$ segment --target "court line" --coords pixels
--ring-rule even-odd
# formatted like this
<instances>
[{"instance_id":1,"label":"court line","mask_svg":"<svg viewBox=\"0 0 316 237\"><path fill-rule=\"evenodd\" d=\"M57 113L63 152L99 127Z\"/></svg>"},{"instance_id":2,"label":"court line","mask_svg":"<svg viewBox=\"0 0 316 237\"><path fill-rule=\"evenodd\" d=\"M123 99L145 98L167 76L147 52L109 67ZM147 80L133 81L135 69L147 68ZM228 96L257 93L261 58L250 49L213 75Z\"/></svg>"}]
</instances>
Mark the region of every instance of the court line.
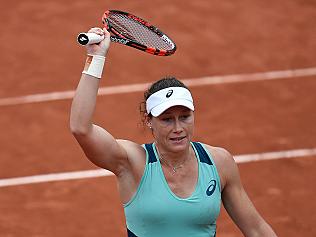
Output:
<instances>
[{"instance_id":1,"label":"court line","mask_svg":"<svg viewBox=\"0 0 316 237\"><path fill-rule=\"evenodd\" d=\"M231 83L235 83L257 81L267 80L286 79L298 77L316 76L316 67L308 68L288 70L262 72L258 73L240 74L217 76L212 76L188 79L181 80L188 86L192 87L208 85ZM6 106L23 104L44 102L69 99L73 98L75 91L70 89L69 91L53 92L49 93L35 94L16 97L0 98L0 106ZM141 92L145 90L151 83L139 83L137 84L131 84L115 86L103 87L99 88L98 95L105 95L120 94L137 92Z\"/></svg>"},{"instance_id":2,"label":"court line","mask_svg":"<svg viewBox=\"0 0 316 237\"><path fill-rule=\"evenodd\" d=\"M47 174L22 177L10 178L4 179L0 179L0 187L14 186L21 185L40 183L57 181L61 181L81 179L94 178L108 176L112 176L113 174L112 172L102 169L93 169L95 170L76 171L72 172L56 173ZM252 154L238 155L234 156L235 161L238 163L254 162L266 160L284 159L289 158L294 158L312 156L316 156L316 147L311 149L302 149L271 152Z\"/></svg>"}]
</instances>

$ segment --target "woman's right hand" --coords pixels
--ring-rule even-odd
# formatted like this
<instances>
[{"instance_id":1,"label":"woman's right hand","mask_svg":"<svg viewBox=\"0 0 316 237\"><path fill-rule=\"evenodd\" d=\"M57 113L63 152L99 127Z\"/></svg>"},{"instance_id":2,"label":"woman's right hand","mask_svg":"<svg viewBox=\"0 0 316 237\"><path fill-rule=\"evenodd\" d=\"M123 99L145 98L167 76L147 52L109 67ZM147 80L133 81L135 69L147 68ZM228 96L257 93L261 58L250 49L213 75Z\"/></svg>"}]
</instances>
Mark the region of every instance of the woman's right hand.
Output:
<instances>
[{"instance_id":1,"label":"woman's right hand","mask_svg":"<svg viewBox=\"0 0 316 237\"><path fill-rule=\"evenodd\" d=\"M110 34L105 28L101 29L101 28L94 27L89 30L88 33L94 33L106 37L100 43L96 44L87 45L85 46L87 50L87 54L96 55L106 56L108 50L110 45Z\"/></svg>"}]
</instances>

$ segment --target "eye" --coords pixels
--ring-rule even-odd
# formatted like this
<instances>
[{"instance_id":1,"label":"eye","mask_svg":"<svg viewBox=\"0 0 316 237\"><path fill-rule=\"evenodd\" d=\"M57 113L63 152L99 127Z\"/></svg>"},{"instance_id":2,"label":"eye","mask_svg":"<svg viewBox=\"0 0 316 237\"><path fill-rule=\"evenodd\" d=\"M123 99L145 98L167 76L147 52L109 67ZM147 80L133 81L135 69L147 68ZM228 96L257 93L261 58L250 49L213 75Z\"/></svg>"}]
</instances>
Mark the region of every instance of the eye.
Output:
<instances>
[{"instance_id":1,"label":"eye","mask_svg":"<svg viewBox=\"0 0 316 237\"><path fill-rule=\"evenodd\" d=\"M173 119L169 117L166 117L162 118L162 121L167 122L173 121L171 120Z\"/></svg>"},{"instance_id":2,"label":"eye","mask_svg":"<svg viewBox=\"0 0 316 237\"><path fill-rule=\"evenodd\" d=\"M186 119L190 118L190 114L184 114L186 115L181 115L180 118L182 120L188 120Z\"/></svg>"}]
</instances>

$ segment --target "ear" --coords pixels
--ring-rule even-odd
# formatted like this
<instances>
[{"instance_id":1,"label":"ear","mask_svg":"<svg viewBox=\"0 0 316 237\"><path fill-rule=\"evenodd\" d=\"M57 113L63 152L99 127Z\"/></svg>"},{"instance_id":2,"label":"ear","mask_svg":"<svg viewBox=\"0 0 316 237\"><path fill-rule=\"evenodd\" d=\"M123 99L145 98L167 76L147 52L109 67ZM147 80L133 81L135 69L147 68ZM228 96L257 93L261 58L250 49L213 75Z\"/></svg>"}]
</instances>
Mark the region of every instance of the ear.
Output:
<instances>
[{"instance_id":1,"label":"ear","mask_svg":"<svg viewBox=\"0 0 316 237\"><path fill-rule=\"evenodd\" d=\"M149 117L146 113L145 115L145 122L147 126L151 129L152 129L152 121L150 117L150 115Z\"/></svg>"}]
</instances>

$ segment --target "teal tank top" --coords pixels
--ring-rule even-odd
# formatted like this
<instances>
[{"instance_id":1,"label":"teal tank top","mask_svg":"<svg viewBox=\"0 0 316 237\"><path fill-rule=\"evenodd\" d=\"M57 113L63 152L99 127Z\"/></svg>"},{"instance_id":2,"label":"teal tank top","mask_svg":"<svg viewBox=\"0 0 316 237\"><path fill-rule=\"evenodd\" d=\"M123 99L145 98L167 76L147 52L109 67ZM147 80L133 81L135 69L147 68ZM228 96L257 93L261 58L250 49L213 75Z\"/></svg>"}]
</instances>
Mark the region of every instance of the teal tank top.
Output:
<instances>
[{"instance_id":1,"label":"teal tank top","mask_svg":"<svg viewBox=\"0 0 316 237\"><path fill-rule=\"evenodd\" d=\"M146 164L142 178L135 194L129 202L124 205L128 237L214 237L216 234L216 221L220 212L221 198L221 190L220 179L212 157L204 147L203 143L193 142L191 143L198 161L198 180L194 191L190 197L184 199L177 196L170 189L164 176L156 148L154 144L147 144L143 145L146 150Z\"/></svg>"}]
</instances>

